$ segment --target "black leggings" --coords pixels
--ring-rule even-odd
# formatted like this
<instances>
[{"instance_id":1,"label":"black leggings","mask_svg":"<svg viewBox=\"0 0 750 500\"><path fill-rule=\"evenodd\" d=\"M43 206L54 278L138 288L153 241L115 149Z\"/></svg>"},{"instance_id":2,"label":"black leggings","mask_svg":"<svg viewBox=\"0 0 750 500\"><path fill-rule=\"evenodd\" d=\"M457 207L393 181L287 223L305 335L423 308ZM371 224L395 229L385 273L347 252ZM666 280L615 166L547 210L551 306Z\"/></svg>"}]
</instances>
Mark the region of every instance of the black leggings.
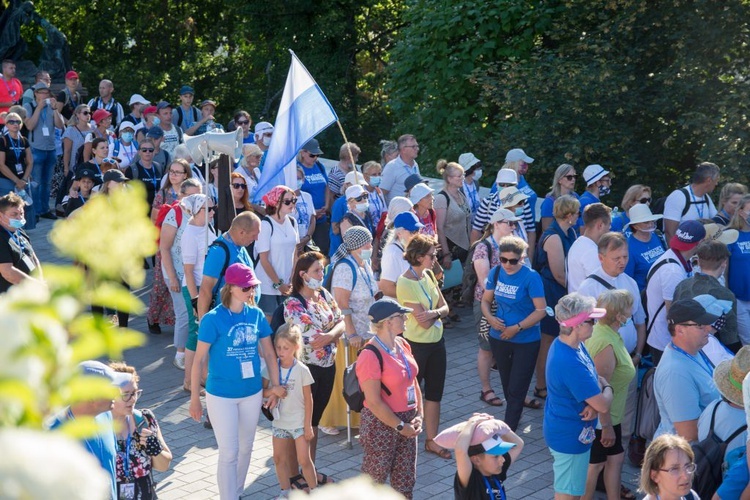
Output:
<instances>
[{"instance_id":1,"label":"black leggings","mask_svg":"<svg viewBox=\"0 0 750 500\"><path fill-rule=\"evenodd\" d=\"M313 401L312 426L317 427L326 408L330 399L333 389L336 373L336 369L335 365L325 368L310 364L309 363L308 367L314 381L311 387Z\"/></svg>"}]
</instances>

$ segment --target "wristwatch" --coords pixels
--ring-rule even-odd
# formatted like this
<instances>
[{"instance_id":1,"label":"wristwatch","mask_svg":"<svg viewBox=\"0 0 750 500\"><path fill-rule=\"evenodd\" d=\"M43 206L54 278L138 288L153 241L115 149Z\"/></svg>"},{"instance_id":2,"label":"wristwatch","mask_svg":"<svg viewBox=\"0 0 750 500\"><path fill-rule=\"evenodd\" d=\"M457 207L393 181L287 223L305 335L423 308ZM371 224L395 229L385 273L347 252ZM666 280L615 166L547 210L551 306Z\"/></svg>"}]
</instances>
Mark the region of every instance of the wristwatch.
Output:
<instances>
[{"instance_id":1,"label":"wristwatch","mask_svg":"<svg viewBox=\"0 0 750 500\"><path fill-rule=\"evenodd\" d=\"M275 290L279 290L279 289L283 284L284 286L284 281L280 279L279 282L273 284L272 286Z\"/></svg>"},{"instance_id":2,"label":"wristwatch","mask_svg":"<svg viewBox=\"0 0 750 500\"><path fill-rule=\"evenodd\" d=\"M398 425L397 425L395 429L399 432L401 432L404 428L405 423L402 421L400 421Z\"/></svg>"}]
</instances>

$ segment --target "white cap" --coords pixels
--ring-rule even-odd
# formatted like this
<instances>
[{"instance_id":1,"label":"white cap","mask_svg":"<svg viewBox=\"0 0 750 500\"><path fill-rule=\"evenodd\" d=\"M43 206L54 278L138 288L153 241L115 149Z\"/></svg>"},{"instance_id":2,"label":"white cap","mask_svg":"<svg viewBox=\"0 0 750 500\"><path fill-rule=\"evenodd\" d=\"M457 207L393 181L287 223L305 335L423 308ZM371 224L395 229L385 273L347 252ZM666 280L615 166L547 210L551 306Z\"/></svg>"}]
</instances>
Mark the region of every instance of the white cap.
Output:
<instances>
[{"instance_id":1,"label":"white cap","mask_svg":"<svg viewBox=\"0 0 750 500\"><path fill-rule=\"evenodd\" d=\"M435 192L424 183L418 183L411 189L409 197L410 201L415 205L429 194Z\"/></svg>"},{"instance_id":2,"label":"white cap","mask_svg":"<svg viewBox=\"0 0 750 500\"><path fill-rule=\"evenodd\" d=\"M359 172L351 171L346 174L344 182L346 184L351 184L353 185L358 184L363 186L368 185L367 181L364 178L363 174Z\"/></svg>"},{"instance_id":3,"label":"white cap","mask_svg":"<svg viewBox=\"0 0 750 500\"><path fill-rule=\"evenodd\" d=\"M591 185L610 173L610 172L600 165L598 164L589 165L584 169L583 176L587 186Z\"/></svg>"},{"instance_id":4,"label":"white cap","mask_svg":"<svg viewBox=\"0 0 750 500\"><path fill-rule=\"evenodd\" d=\"M357 198L366 193L365 189L359 184L356 184L351 186L346 189L346 199L348 200Z\"/></svg>"},{"instance_id":5,"label":"white cap","mask_svg":"<svg viewBox=\"0 0 750 500\"><path fill-rule=\"evenodd\" d=\"M458 159L458 163L466 170L470 168L481 161L474 154L469 152L470 153L464 153L460 155Z\"/></svg>"},{"instance_id":6,"label":"white cap","mask_svg":"<svg viewBox=\"0 0 750 500\"><path fill-rule=\"evenodd\" d=\"M254 132L256 138L261 135L267 132L274 132L274 126L268 122L258 122L255 127Z\"/></svg>"},{"instance_id":7,"label":"white cap","mask_svg":"<svg viewBox=\"0 0 750 500\"><path fill-rule=\"evenodd\" d=\"M509 210L504 208L498 208L495 212L491 217L489 221L491 223L502 221L517 221L522 220L518 217L515 214ZM513 188L505 188L508 189L515 189Z\"/></svg>"},{"instance_id":8,"label":"white cap","mask_svg":"<svg viewBox=\"0 0 750 500\"><path fill-rule=\"evenodd\" d=\"M514 148L516 149L512 149L506 154L505 163L508 163L517 161L522 160L526 163L533 163L534 159L525 154L524 150L519 148Z\"/></svg>"},{"instance_id":9,"label":"white cap","mask_svg":"<svg viewBox=\"0 0 750 500\"><path fill-rule=\"evenodd\" d=\"M93 360L80 362L79 367L84 375L100 376L109 380L115 387L123 387L132 381L132 373L117 372L110 367L99 361Z\"/></svg>"},{"instance_id":10,"label":"white cap","mask_svg":"<svg viewBox=\"0 0 750 500\"><path fill-rule=\"evenodd\" d=\"M130 99L129 102L130 107L134 104L139 103L148 105L149 101L139 94L133 94Z\"/></svg>"},{"instance_id":11,"label":"white cap","mask_svg":"<svg viewBox=\"0 0 750 500\"><path fill-rule=\"evenodd\" d=\"M520 191L514 186L510 186L502 189L498 194L501 206L502 207L510 207L515 206L530 197Z\"/></svg>"},{"instance_id":12,"label":"white cap","mask_svg":"<svg viewBox=\"0 0 750 500\"><path fill-rule=\"evenodd\" d=\"M517 174L514 170L510 169L502 169L498 171L496 179L496 184L510 184L517 185L518 181Z\"/></svg>"},{"instance_id":13,"label":"white cap","mask_svg":"<svg viewBox=\"0 0 750 500\"><path fill-rule=\"evenodd\" d=\"M120 123L118 127L118 131L121 131L126 128L130 128L134 130L135 130L135 126L132 122L128 121L124 121Z\"/></svg>"}]
</instances>

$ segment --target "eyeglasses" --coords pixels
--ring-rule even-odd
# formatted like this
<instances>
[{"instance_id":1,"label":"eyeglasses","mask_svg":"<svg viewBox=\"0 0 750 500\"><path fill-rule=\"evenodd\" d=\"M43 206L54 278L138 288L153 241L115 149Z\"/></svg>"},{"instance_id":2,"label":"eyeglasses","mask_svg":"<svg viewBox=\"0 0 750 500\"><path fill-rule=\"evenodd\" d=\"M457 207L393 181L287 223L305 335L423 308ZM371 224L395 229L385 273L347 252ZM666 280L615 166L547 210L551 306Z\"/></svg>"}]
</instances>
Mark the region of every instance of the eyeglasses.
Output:
<instances>
[{"instance_id":1,"label":"eyeglasses","mask_svg":"<svg viewBox=\"0 0 750 500\"><path fill-rule=\"evenodd\" d=\"M186 175L186 172L184 171L179 171L169 169L169 174L180 175Z\"/></svg>"},{"instance_id":2,"label":"eyeglasses","mask_svg":"<svg viewBox=\"0 0 750 500\"><path fill-rule=\"evenodd\" d=\"M283 202L283 204L287 206L292 205L297 203L297 198L295 197L296 198L285 199Z\"/></svg>"},{"instance_id":3,"label":"eyeglasses","mask_svg":"<svg viewBox=\"0 0 750 500\"><path fill-rule=\"evenodd\" d=\"M649 197L645 197L638 200L640 204L650 204L652 200L653 199Z\"/></svg>"},{"instance_id":4,"label":"eyeglasses","mask_svg":"<svg viewBox=\"0 0 750 500\"><path fill-rule=\"evenodd\" d=\"M584 324L588 324L593 325L595 324L595 320L593 319L588 319L583 322Z\"/></svg>"},{"instance_id":5,"label":"eyeglasses","mask_svg":"<svg viewBox=\"0 0 750 500\"><path fill-rule=\"evenodd\" d=\"M704 325L693 322L691 323L680 323L679 325L687 327L703 327Z\"/></svg>"},{"instance_id":6,"label":"eyeglasses","mask_svg":"<svg viewBox=\"0 0 750 500\"><path fill-rule=\"evenodd\" d=\"M245 120L241 121L236 121L235 123L238 125L245 125L249 124L249 121Z\"/></svg>"},{"instance_id":7,"label":"eyeglasses","mask_svg":"<svg viewBox=\"0 0 750 500\"><path fill-rule=\"evenodd\" d=\"M402 320L406 320L406 314L402 313L397 313L385 319L387 320L398 319Z\"/></svg>"},{"instance_id":8,"label":"eyeglasses","mask_svg":"<svg viewBox=\"0 0 750 500\"><path fill-rule=\"evenodd\" d=\"M143 390L140 389L135 391L129 392L123 392L121 393L121 397L122 401L127 402L133 399L133 398L138 399L142 394Z\"/></svg>"},{"instance_id":9,"label":"eyeglasses","mask_svg":"<svg viewBox=\"0 0 750 500\"><path fill-rule=\"evenodd\" d=\"M407 148L417 148L421 147L417 144L413 145L409 145L403 147Z\"/></svg>"},{"instance_id":10,"label":"eyeglasses","mask_svg":"<svg viewBox=\"0 0 750 500\"><path fill-rule=\"evenodd\" d=\"M513 228L517 226L517 222L504 220L505 221L500 221L500 222L508 225L509 227Z\"/></svg>"},{"instance_id":11,"label":"eyeglasses","mask_svg":"<svg viewBox=\"0 0 750 500\"><path fill-rule=\"evenodd\" d=\"M321 155L317 154L313 154L308 152L307 154L312 158L317 158Z\"/></svg>"},{"instance_id":12,"label":"eyeglasses","mask_svg":"<svg viewBox=\"0 0 750 500\"><path fill-rule=\"evenodd\" d=\"M257 285L252 285L254 286L242 287L241 289L243 293L246 293L256 289L257 287Z\"/></svg>"},{"instance_id":13,"label":"eyeglasses","mask_svg":"<svg viewBox=\"0 0 750 500\"><path fill-rule=\"evenodd\" d=\"M80 114L86 115L90 115L92 113L89 111L81 111Z\"/></svg>"},{"instance_id":14,"label":"eyeglasses","mask_svg":"<svg viewBox=\"0 0 750 500\"><path fill-rule=\"evenodd\" d=\"M426 256L433 260L437 259L437 252L433 252L435 253L425 254L425 256Z\"/></svg>"},{"instance_id":15,"label":"eyeglasses","mask_svg":"<svg viewBox=\"0 0 750 500\"><path fill-rule=\"evenodd\" d=\"M19 120L8 120L7 119L6 124L11 125L20 125L22 122Z\"/></svg>"},{"instance_id":16,"label":"eyeglasses","mask_svg":"<svg viewBox=\"0 0 750 500\"><path fill-rule=\"evenodd\" d=\"M513 258L509 259L501 256L500 258L500 262L504 264L516 265L520 262L520 258Z\"/></svg>"},{"instance_id":17,"label":"eyeglasses","mask_svg":"<svg viewBox=\"0 0 750 500\"><path fill-rule=\"evenodd\" d=\"M247 186L243 183L233 183L232 186L234 189L238 189L245 190Z\"/></svg>"},{"instance_id":18,"label":"eyeglasses","mask_svg":"<svg viewBox=\"0 0 750 500\"><path fill-rule=\"evenodd\" d=\"M668 469L657 469L664 472L668 472L671 476L677 477L684 471L686 474L691 475L695 472L697 467L695 463L689 463L683 466L675 466Z\"/></svg>"},{"instance_id":19,"label":"eyeglasses","mask_svg":"<svg viewBox=\"0 0 750 500\"><path fill-rule=\"evenodd\" d=\"M153 148L142 148L141 147L140 152L149 153L153 153L155 149Z\"/></svg>"},{"instance_id":20,"label":"eyeglasses","mask_svg":"<svg viewBox=\"0 0 750 500\"><path fill-rule=\"evenodd\" d=\"M574 180L577 178L577 174L571 174L567 175L562 176L567 180L569 181Z\"/></svg>"},{"instance_id":21,"label":"eyeglasses","mask_svg":"<svg viewBox=\"0 0 750 500\"><path fill-rule=\"evenodd\" d=\"M369 195L367 194L363 194L358 197L354 198L355 201L364 201L368 199L369 197Z\"/></svg>"}]
</instances>

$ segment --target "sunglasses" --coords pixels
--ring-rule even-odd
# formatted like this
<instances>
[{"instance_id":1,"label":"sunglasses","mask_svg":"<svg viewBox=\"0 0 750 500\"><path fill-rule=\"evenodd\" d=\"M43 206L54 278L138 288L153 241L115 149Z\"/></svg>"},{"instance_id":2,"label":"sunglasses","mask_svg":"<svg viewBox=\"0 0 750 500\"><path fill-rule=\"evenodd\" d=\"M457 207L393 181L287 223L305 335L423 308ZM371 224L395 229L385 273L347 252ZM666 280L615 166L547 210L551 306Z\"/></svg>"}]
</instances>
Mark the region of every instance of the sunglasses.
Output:
<instances>
[{"instance_id":1,"label":"sunglasses","mask_svg":"<svg viewBox=\"0 0 750 500\"><path fill-rule=\"evenodd\" d=\"M292 205L297 203L297 199L296 197L294 198L287 199L283 201L283 204L287 206Z\"/></svg>"},{"instance_id":2,"label":"sunglasses","mask_svg":"<svg viewBox=\"0 0 750 500\"><path fill-rule=\"evenodd\" d=\"M308 157L309 156L313 158L317 158L321 155L317 154L308 153Z\"/></svg>"},{"instance_id":3,"label":"sunglasses","mask_svg":"<svg viewBox=\"0 0 750 500\"><path fill-rule=\"evenodd\" d=\"M246 184L242 183L233 183L232 186L235 189L240 189L245 190L246 188Z\"/></svg>"},{"instance_id":4,"label":"sunglasses","mask_svg":"<svg viewBox=\"0 0 750 500\"><path fill-rule=\"evenodd\" d=\"M209 206L211 207L207 207L208 212L215 212L217 207L215 206Z\"/></svg>"},{"instance_id":5,"label":"sunglasses","mask_svg":"<svg viewBox=\"0 0 750 500\"><path fill-rule=\"evenodd\" d=\"M142 148L141 147L140 152L149 153L153 153L155 149L153 148Z\"/></svg>"},{"instance_id":6,"label":"sunglasses","mask_svg":"<svg viewBox=\"0 0 750 500\"><path fill-rule=\"evenodd\" d=\"M89 111L81 111L80 114L86 115L90 115L92 113Z\"/></svg>"},{"instance_id":7,"label":"sunglasses","mask_svg":"<svg viewBox=\"0 0 750 500\"><path fill-rule=\"evenodd\" d=\"M368 199L369 197L369 195L367 194L363 194L356 198L353 199L356 201L364 201Z\"/></svg>"},{"instance_id":8,"label":"sunglasses","mask_svg":"<svg viewBox=\"0 0 750 500\"><path fill-rule=\"evenodd\" d=\"M653 199L649 197L645 197L638 200L640 204L650 204L652 200Z\"/></svg>"},{"instance_id":9,"label":"sunglasses","mask_svg":"<svg viewBox=\"0 0 750 500\"><path fill-rule=\"evenodd\" d=\"M19 120L9 120L5 122L7 123L5 124L12 125L20 125L22 122Z\"/></svg>"},{"instance_id":10,"label":"sunglasses","mask_svg":"<svg viewBox=\"0 0 750 500\"><path fill-rule=\"evenodd\" d=\"M517 226L517 222L515 221L509 221L505 220L500 222L508 225L508 226L512 228Z\"/></svg>"},{"instance_id":11,"label":"sunglasses","mask_svg":"<svg viewBox=\"0 0 750 500\"><path fill-rule=\"evenodd\" d=\"M520 258L513 258L509 259L501 256L499 261L503 264L517 265L520 261Z\"/></svg>"},{"instance_id":12,"label":"sunglasses","mask_svg":"<svg viewBox=\"0 0 750 500\"><path fill-rule=\"evenodd\" d=\"M249 124L249 121L236 121L235 123L238 125L244 125Z\"/></svg>"},{"instance_id":13,"label":"sunglasses","mask_svg":"<svg viewBox=\"0 0 750 500\"><path fill-rule=\"evenodd\" d=\"M593 325L595 324L595 320L593 319L588 319L583 322L583 323Z\"/></svg>"},{"instance_id":14,"label":"sunglasses","mask_svg":"<svg viewBox=\"0 0 750 500\"><path fill-rule=\"evenodd\" d=\"M567 180L569 181L574 180L578 177L577 176L576 174L570 174L568 175L564 175L563 177Z\"/></svg>"},{"instance_id":15,"label":"sunglasses","mask_svg":"<svg viewBox=\"0 0 750 500\"><path fill-rule=\"evenodd\" d=\"M117 159L113 158L105 158L103 161L103 163L107 163L114 164L120 161L121 161L118 157Z\"/></svg>"},{"instance_id":16,"label":"sunglasses","mask_svg":"<svg viewBox=\"0 0 750 500\"><path fill-rule=\"evenodd\" d=\"M241 289L243 293L246 293L257 288L257 285L253 285L255 286L242 287Z\"/></svg>"}]
</instances>

